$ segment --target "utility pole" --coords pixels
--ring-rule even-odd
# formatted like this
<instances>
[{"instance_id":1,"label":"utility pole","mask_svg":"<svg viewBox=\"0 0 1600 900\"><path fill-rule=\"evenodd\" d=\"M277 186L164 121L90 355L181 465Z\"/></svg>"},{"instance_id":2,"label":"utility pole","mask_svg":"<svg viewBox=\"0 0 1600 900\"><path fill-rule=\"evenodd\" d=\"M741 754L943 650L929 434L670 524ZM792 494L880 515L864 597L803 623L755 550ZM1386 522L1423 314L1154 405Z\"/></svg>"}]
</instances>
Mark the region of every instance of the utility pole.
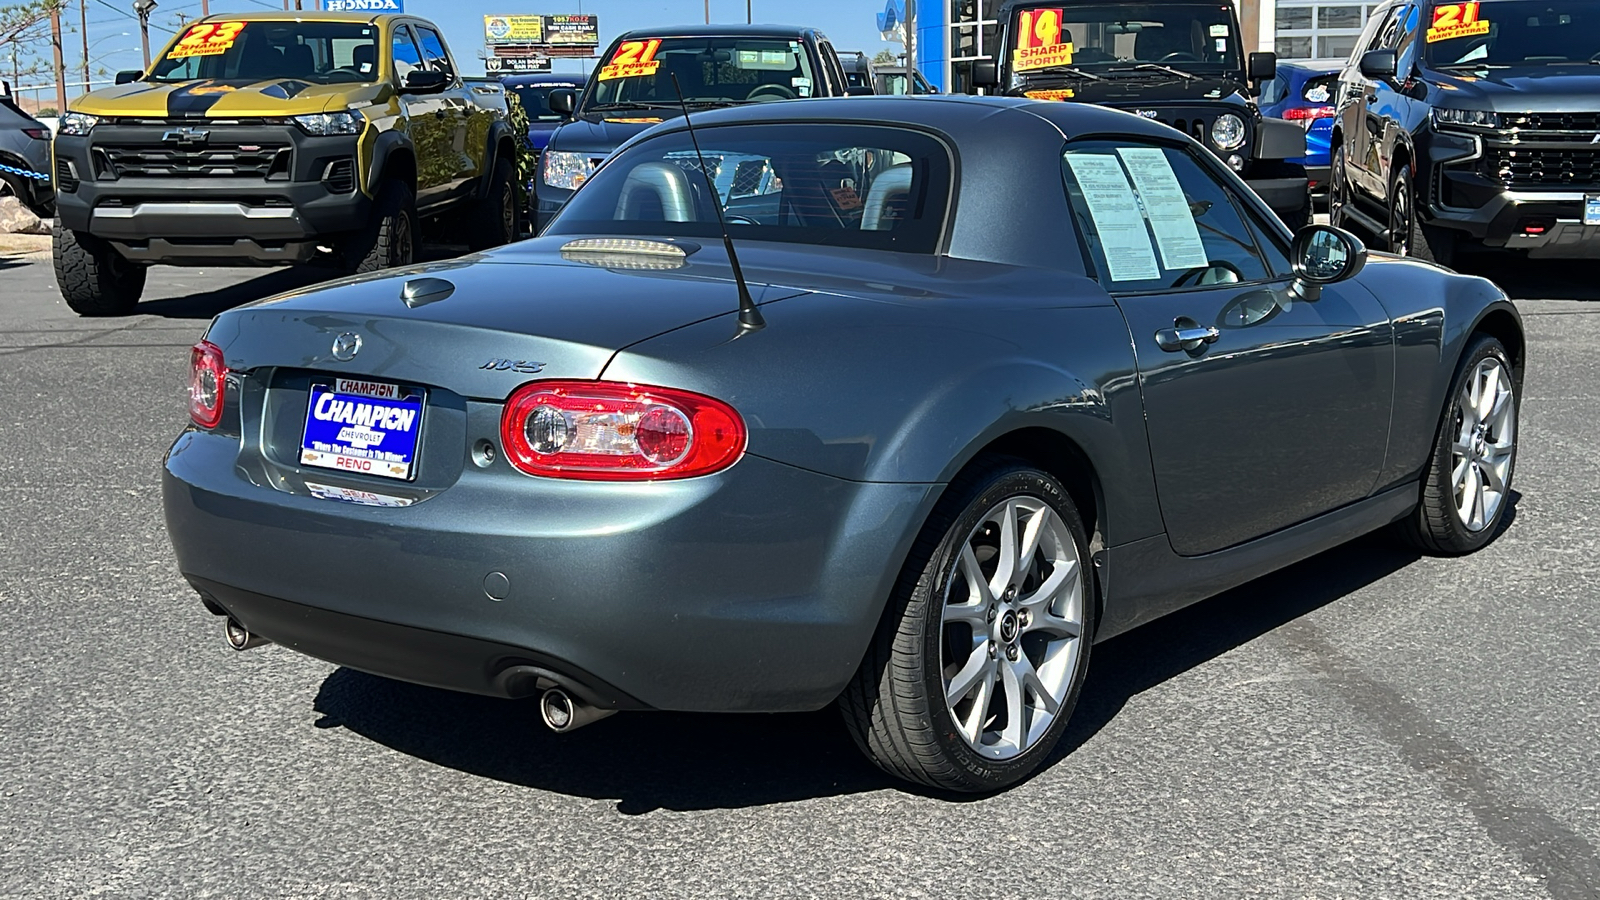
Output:
<instances>
[{"instance_id":1,"label":"utility pole","mask_svg":"<svg viewBox=\"0 0 1600 900\"><path fill-rule=\"evenodd\" d=\"M144 66L147 71L150 67L151 60L148 31L149 14L158 6L157 0L135 0L133 5L139 19Z\"/></svg>"},{"instance_id":2,"label":"utility pole","mask_svg":"<svg viewBox=\"0 0 1600 900\"><path fill-rule=\"evenodd\" d=\"M705 23L710 25L710 0L705 0Z\"/></svg>"},{"instance_id":3,"label":"utility pole","mask_svg":"<svg viewBox=\"0 0 1600 900\"><path fill-rule=\"evenodd\" d=\"M90 70L89 43L87 33L86 4L88 0L79 0L80 14L80 29L82 40L82 50L83 54L82 73L83 79L82 92L86 94L90 89Z\"/></svg>"},{"instance_id":4,"label":"utility pole","mask_svg":"<svg viewBox=\"0 0 1600 900\"><path fill-rule=\"evenodd\" d=\"M51 37L56 85L57 107L57 116L65 114L67 103L65 72L62 45L62 31L60 11L59 6L52 6L51 11Z\"/></svg>"},{"instance_id":5,"label":"utility pole","mask_svg":"<svg viewBox=\"0 0 1600 900\"><path fill-rule=\"evenodd\" d=\"M747 24L752 23L752 0L747 0Z\"/></svg>"},{"instance_id":6,"label":"utility pole","mask_svg":"<svg viewBox=\"0 0 1600 900\"><path fill-rule=\"evenodd\" d=\"M206 17L209 16L209 0L201 0L202 17Z\"/></svg>"}]
</instances>

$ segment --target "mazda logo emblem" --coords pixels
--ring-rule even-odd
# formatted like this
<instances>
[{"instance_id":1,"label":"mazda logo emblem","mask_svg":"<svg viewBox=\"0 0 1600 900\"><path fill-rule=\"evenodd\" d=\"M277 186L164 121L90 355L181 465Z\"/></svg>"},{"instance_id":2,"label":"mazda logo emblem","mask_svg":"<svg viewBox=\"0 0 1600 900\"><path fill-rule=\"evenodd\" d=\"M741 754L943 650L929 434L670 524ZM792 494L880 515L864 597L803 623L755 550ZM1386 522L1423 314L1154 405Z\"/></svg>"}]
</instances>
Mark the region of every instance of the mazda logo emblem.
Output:
<instances>
[{"instance_id":1,"label":"mazda logo emblem","mask_svg":"<svg viewBox=\"0 0 1600 900\"><path fill-rule=\"evenodd\" d=\"M332 347L332 354L335 359L342 361L349 361L356 356L362 345L362 339L359 334L352 332L345 332L335 338Z\"/></svg>"}]
</instances>

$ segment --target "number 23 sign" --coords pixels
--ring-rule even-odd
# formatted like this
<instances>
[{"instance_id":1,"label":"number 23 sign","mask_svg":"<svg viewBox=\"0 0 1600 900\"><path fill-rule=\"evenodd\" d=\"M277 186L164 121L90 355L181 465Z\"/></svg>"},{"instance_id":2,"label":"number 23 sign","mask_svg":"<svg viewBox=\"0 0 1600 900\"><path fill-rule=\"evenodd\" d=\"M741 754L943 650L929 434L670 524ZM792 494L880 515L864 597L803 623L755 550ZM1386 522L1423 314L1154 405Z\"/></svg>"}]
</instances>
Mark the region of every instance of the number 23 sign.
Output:
<instances>
[{"instance_id":1,"label":"number 23 sign","mask_svg":"<svg viewBox=\"0 0 1600 900\"><path fill-rule=\"evenodd\" d=\"M195 24L177 44L172 47L167 54L167 58L172 59L200 56L220 55L232 47L245 25L243 22L219 22Z\"/></svg>"}]
</instances>

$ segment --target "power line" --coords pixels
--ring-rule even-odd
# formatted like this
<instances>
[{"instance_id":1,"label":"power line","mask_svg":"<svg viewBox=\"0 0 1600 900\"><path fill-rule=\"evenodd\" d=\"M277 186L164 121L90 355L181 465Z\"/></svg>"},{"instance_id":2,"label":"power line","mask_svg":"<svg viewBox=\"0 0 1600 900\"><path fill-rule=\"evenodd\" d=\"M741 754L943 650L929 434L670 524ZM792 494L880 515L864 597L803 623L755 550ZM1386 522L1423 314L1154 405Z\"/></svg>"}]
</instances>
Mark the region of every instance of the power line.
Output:
<instances>
[{"instance_id":1,"label":"power line","mask_svg":"<svg viewBox=\"0 0 1600 900\"><path fill-rule=\"evenodd\" d=\"M118 13L121 16L136 22L140 21L136 16L119 8L104 0L94 0L99 4ZM177 34L173 30L150 22L149 27L157 30L164 31L170 34Z\"/></svg>"}]
</instances>

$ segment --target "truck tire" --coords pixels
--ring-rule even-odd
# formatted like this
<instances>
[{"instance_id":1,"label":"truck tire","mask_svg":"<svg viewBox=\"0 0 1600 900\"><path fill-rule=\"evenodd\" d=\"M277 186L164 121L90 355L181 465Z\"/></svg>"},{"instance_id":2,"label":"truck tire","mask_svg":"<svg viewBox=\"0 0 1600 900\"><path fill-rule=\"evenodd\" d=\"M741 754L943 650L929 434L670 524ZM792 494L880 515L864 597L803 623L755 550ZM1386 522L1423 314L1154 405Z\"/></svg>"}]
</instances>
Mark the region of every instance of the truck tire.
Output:
<instances>
[{"instance_id":1,"label":"truck tire","mask_svg":"<svg viewBox=\"0 0 1600 900\"><path fill-rule=\"evenodd\" d=\"M92 317L126 315L134 310L144 290L147 272L145 267L128 261L106 242L88 234L68 230L57 223L52 226L52 253L55 276L63 299L71 309L81 316Z\"/></svg>"},{"instance_id":2,"label":"truck tire","mask_svg":"<svg viewBox=\"0 0 1600 900\"><path fill-rule=\"evenodd\" d=\"M1458 257L1454 232L1423 224L1417 213L1417 197L1409 163L1395 170L1389 193L1389 250L1395 253L1448 267L1455 267Z\"/></svg>"},{"instance_id":3,"label":"truck tire","mask_svg":"<svg viewBox=\"0 0 1600 900\"><path fill-rule=\"evenodd\" d=\"M345 248L346 267L351 273L360 274L411 264L416 257L417 216L414 197L410 188L400 180L390 179L380 183L372 220L367 229L351 241Z\"/></svg>"},{"instance_id":4,"label":"truck tire","mask_svg":"<svg viewBox=\"0 0 1600 900\"><path fill-rule=\"evenodd\" d=\"M464 225L469 247L474 251L484 250L510 243L517 238L520 226L517 198L513 182L514 174L511 160L499 158L495 161L489 187L484 197L472 203L464 212Z\"/></svg>"}]
</instances>

